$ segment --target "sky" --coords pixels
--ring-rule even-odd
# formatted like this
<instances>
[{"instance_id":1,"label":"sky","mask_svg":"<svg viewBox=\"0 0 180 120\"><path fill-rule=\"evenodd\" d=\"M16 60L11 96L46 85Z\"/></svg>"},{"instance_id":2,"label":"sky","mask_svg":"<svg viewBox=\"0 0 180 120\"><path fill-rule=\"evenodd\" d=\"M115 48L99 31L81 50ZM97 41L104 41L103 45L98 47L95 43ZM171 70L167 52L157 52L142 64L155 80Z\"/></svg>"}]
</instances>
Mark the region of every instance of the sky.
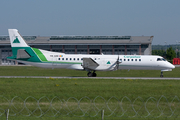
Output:
<instances>
[{"instance_id":1,"label":"sky","mask_svg":"<svg viewBox=\"0 0 180 120\"><path fill-rule=\"evenodd\" d=\"M8 29L18 29L18 30L22 36L43 36L66 35L85 35L104 36L108 35L123 36L154 36L152 44L155 45L176 44L180 44L180 0L1 0L0 5L0 36L8 36Z\"/></svg>"}]
</instances>

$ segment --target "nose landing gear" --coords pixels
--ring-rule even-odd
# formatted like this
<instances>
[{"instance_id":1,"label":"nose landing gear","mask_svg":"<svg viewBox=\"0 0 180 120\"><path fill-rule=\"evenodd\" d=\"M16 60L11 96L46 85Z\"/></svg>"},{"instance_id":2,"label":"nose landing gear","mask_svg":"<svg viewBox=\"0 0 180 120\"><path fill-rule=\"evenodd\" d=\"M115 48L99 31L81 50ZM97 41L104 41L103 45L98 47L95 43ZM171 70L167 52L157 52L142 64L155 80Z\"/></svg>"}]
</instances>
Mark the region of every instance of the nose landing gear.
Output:
<instances>
[{"instance_id":1,"label":"nose landing gear","mask_svg":"<svg viewBox=\"0 0 180 120\"><path fill-rule=\"evenodd\" d=\"M161 73L160 77L163 77L163 71L161 71Z\"/></svg>"}]
</instances>

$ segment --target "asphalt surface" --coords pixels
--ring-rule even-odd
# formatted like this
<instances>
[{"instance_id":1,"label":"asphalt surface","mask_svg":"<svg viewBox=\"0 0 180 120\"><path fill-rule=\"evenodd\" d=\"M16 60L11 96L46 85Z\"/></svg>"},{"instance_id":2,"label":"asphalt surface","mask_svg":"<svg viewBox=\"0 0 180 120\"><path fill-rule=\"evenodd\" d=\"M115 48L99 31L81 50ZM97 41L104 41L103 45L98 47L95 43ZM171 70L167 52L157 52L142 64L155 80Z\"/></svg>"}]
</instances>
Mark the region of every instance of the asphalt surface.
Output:
<instances>
[{"instance_id":1,"label":"asphalt surface","mask_svg":"<svg viewBox=\"0 0 180 120\"><path fill-rule=\"evenodd\" d=\"M71 79L75 78L88 79L134 79L149 80L180 80L180 78L172 78L162 77L164 78L158 77L59 77L53 76L55 77L51 76L0 76L0 78L55 78L60 79L64 78Z\"/></svg>"}]
</instances>

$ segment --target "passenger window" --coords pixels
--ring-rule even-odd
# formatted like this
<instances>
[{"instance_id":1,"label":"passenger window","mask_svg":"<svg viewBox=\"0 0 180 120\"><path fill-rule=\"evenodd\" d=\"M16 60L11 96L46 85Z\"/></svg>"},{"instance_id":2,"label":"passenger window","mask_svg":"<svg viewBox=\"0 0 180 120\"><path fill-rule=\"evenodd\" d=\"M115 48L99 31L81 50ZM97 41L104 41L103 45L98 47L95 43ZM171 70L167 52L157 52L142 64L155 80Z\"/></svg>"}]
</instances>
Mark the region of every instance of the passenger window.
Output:
<instances>
[{"instance_id":1,"label":"passenger window","mask_svg":"<svg viewBox=\"0 0 180 120\"><path fill-rule=\"evenodd\" d=\"M95 59L96 61L96 58Z\"/></svg>"},{"instance_id":2,"label":"passenger window","mask_svg":"<svg viewBox=\"0 0 180 120\"><path fill-rule=\"evenodd\" d=\"M79 58L76 59L79 61Z\"/></svg>"},{"instance_id":3,"label":"passenger window","mask_svg":"<svg viewBox=\"0 0 180 120\"><path fill-rule=\"evenodd\" d=\"M134 60L137 61L137 59Z\"/></svg>"},{"instance_id":4,"label":"passenger window","mask_svg":"<svg viewBox=\"0 0 180 120\"><path fill-rule=\"evenodd\" d=\"M68 60L68 58L65 59Z\"/></svg>"},{"instance_id":5,"label":"passenger window","mask_svg":"<svg viewBox=\"0 0 180 120\"><path fill-rule=\"evenodd\" d=\"M80 59L83 60L83 58Z\"/></svg>"},{"instance_id":6,"label":"passenger window","mask_svg":"<svg viewBox=\"0 0 180 120\"><path fill-rule=\"evenodd\" d=\"M71 58L70 59L71 61Z\"/></svg>"},{"instance_id":7,"label":"passenger window","mask_svg":"<svg viewBox=\"0 0 180 120\"><path fill-rule=\"evenodd\" d=\"M60 61L60 58L59 59Z\"/></svg>"},{"instance_id":8,"label":"passenger window","mask_svg":"<svg viewBox=\"0 0 180 120\"><path fill-rule=\"evenodd\" d=\"M133 59L130 60L133 61Z\"/></svg>"},{"instance_id":9,"label":"passenger window","mask_svg":"<svg viewBox=\"0 0 180 120\"><path fill-rule=\"evenodd\" d=\"M75 61L75 58L74 59Z\"/></svg>"},{"instance_id":10,"label":"passenger window","mask_svg":"<svg viewBox=\"0 0 180 120\"><path fill-rule=\"evenodd\" d=\"M129 59L128 60L129 62Z\"/></svg>"},{"instance_id":11,"label":"passenger window","mask_svg":"<svg viewBox=\"0 0 180 120\"><path fill-rule=\"evenodd\" d=\"M61 59L64 60L64 58Z\"/></svg>"},{"instance_id":12,"label":"passenger window","mask_svg":"<svg viewBox=\"0 0 180 120\"><path fill-rule=\"evenodd\" d=\"M126 59L123 60L126 61Z\"/></svg>"},{"instance_id":13,"label":"passenger window","mask_svg":"<svg viewBox=\"0 0 180 120\"><path fill-rule=\"evenodd\" d=\"M138 60L141 61L141 59Z\"/></svg>"}]
</instances>

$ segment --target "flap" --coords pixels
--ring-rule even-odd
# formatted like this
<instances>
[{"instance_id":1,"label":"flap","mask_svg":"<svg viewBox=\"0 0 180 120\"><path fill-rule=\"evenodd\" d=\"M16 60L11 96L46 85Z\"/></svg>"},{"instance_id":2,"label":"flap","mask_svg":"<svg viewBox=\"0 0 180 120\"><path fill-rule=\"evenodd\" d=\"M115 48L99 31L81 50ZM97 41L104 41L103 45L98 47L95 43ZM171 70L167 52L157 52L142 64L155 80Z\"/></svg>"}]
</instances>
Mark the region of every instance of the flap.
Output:
<instances>
[{"instance_id":1,"label":"flap","mask_svg":"<svg viewBox=\"0 0 180 120\"><path fill-rule=\"evenodd\" d=\"M19 49L17 52L17 59L26 59L31 57L26 51L25 49Z\"/></svg>"},{"instance_id":2,"label":"flap","mask_svg":"<svg viewBox=\"0 0 180 120\"><path fill-rule=\"evenodd\" d=\"M81 65L85 68L88 68L95 67L99 66L99 64L91 58L83 58L83 65Z\"/></svg>"}]
</instances>

